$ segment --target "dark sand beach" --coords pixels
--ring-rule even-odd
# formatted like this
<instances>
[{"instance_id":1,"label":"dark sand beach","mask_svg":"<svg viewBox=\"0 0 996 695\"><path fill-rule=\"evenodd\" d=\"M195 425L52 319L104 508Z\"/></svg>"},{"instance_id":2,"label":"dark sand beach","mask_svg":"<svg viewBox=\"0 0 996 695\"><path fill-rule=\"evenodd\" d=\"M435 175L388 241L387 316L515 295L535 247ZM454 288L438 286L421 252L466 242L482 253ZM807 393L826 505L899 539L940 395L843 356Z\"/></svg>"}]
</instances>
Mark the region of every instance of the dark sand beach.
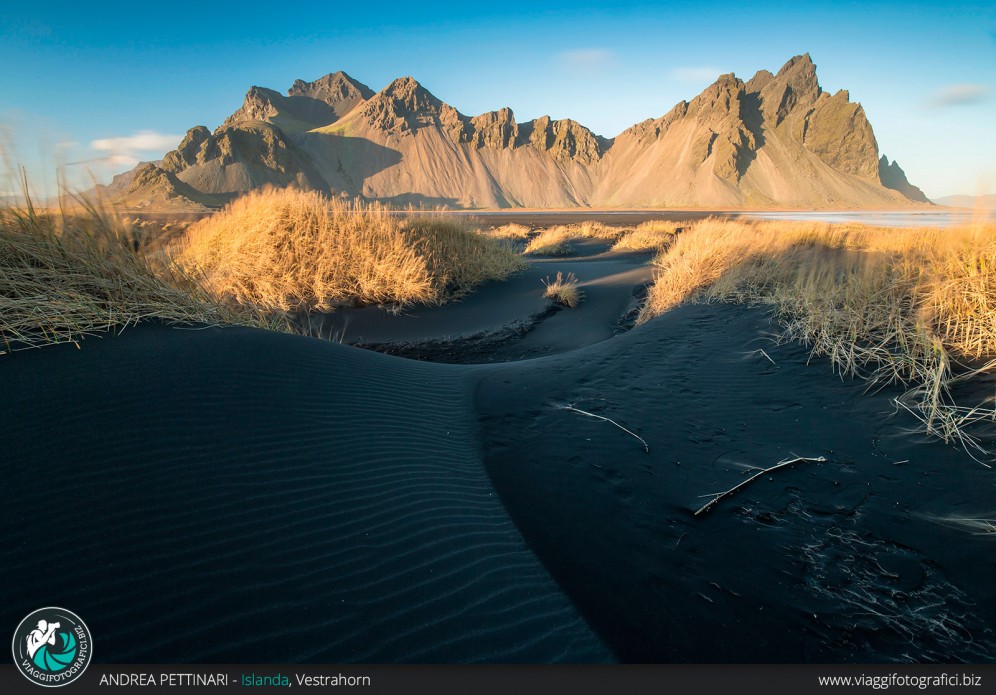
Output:
<instances>
[{"instance_id":1,"label":"dark sand beach","mask_svg":"<svg viewBox=\"0 0 996 695\"><path fill-rule=\"evenodd\" d=\"M67 345L15 353L0 360L1 449L9 463L3 487L0 611L10 625L39 605L71 605L99 638L98 662L818 662L991 662L996 655L993 541L944 520L992 515L994 474L957 448L915 433L917 422L894 407L895 387L868 394L862 382L841 378L798 345L775 345L773 318L760 308L714 304L683 306L634 329L632 313L650 276L646 254L612 254L590 243L578 258L541 261L506 283L490 283L456 304L391 314L372 307L316 318L318 331L343 343L235 327L191 329L145 325ZM576 273L586 297L577 309L557 308L542 296L542 279L559 271ZM696 517L709 495L733 487L760 469L797 457L811 458L763 476ZM614 425L562 407L568 405L615 421L645 440L650 449Z\"/></svg>"}]
</instances>

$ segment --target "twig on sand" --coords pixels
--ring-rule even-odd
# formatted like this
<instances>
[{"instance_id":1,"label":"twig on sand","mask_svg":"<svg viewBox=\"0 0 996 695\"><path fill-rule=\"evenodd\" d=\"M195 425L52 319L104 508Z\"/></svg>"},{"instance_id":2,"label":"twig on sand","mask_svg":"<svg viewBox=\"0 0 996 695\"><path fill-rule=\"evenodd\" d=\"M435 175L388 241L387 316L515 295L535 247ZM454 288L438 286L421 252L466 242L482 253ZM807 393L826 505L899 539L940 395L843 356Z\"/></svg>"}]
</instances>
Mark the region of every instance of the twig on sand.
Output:
<instances>
[{"instance_id":1,"label":"twig on sand","mask_svg":"<svg viewBox=\"0 0 996 695\"><path fill-rule=\"evenodd\" d=\"M773 365L778 366L775 362L764 350L760 348L749 354L754 354L759 353L769 361Z\"/></svg>"},{"instance_id":2,"label":"twig on sand","mask_svg":"<svg viewBox=\"0 0 996 695\"><path fill-rule=\"evenodd\" d=\"M649 446L643 438L614 421L608 418L576 408L571 404L562 405L558 404L554 404L556 408L576 412L589 417L608 422L640 441L642 443L646 453L649 453Z\"/></svg>"},{"instance_id":3,"label":"twig on sand","mask_svg":"<svg viewBox=\"0 0 996 695\"><path fill-rule=\"evenodd\" d=\"M695 517L710 510L716 503L749 484L760 476L796 463L805 462L825 462L826 458L822 456L813 458L803 457L798 457L784 460L768 468L762 469L752 476L733 487L725 491L718 493L711 493L702 497L712 497L712 499L694 513Z\"/></svg>"}]
</instances>

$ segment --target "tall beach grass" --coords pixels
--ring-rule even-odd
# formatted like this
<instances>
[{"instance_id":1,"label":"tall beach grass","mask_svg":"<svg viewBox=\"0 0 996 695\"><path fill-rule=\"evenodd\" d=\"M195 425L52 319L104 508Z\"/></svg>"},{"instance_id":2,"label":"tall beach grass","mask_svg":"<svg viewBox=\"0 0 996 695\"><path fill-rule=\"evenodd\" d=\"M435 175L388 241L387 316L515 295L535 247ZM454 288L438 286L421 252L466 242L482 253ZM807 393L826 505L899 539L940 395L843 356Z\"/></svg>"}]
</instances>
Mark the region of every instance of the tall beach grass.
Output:
<instances>
[{"instance_id":1,"label":"tall beach grass","mask_svg":"<svg viewBox=\"0 0 996 695\"><path fill-rule=\"evenodd\" d=\"M0 207L0 353L52 344L78 341L85 335L117 329L146 320L188 324L234 324L268 326L264 317L239 307L225 306L215 302L179 269L155 267L137 249L133 228L108 209L84 200L76 200L72 210L37 209L26 191L21 202Z\"/></svg>"},{"instance_id":2,"label":"tall beach grass","mask_svg":"<svg viewBox=\"0 0 996 695\"><path fill-rule=\"evenodd\" d=\"M896 403L918 416L930 433L978 450L981 445L970 437L965 427L982 420L996 418L993 401L959 403L952 389L996 369L996 224L980 223L953 229L899 229L801 222L745 222L710 219L691 225L655 260L659 268L640 317L641 323L683 302L722 301L772 305L783 327L783 339L797 340L810 347L814 355L827 356L841 373L863 377L873 383L904 383L910 390Z\"/></svg>"},{"instance_id":3,"label":"tall beach grass","mask_svg":"<svg viewBox=\"0 0 996 695\"><path fill-rule=\"evenodd\" d=\"M326 198L317 192L269 189L250 193L232 202L226 209L191 226L184 239L173 247L174 263L195 278L215 300L260 308L266 311L330 310L338 306L360 303L440 303L456 297L489 280L501 280L525 265L509 244L474 233L457 221L422 213L394 214L380 206Z\"/></svg>"},{"instance_id":4,"label":"tall beach grass","mask_svg":"<svg viewBox=\"0 0 996 695\"><path fill-rule=\"evenodd\" d=\"M620 251L663 251L673 243L679 231L690 223L679 223L660 220L652 220L639 224L634 230L627 230L618 238L613 246L613 250Z\"/></svg>"}]
</instances>

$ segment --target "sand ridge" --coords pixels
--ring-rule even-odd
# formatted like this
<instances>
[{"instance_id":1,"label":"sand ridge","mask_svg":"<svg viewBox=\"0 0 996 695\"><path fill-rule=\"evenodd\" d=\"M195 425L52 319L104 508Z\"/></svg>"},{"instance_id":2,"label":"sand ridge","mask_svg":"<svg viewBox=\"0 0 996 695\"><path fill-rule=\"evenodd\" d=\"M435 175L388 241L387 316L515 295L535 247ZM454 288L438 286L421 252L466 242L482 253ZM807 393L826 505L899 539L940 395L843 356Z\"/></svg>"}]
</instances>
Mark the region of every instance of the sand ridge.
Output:
<instances>
[{"instance_id":1,"label":"sand ridge","mask_svg":"<svg viewBox=\"0 0 996 695\"><path fill-rule=\"evenodd\" d=\"M2 610L7 620L44 598L78 607L101 640L101 658L111 662L329 662L602 661L612 658L525 546L490 485L481 463L467 375L451 367L411 362L322 341L246 329L179 330L146 326L113 338L87 340L83 349L57 347L18 355L0 365L5 425L0 440L9 460L26 464L9 472L4 487ZM56 554L74 579L46 570ZM61 512L37 517L34 511L55 504ZM54 402L63 404L52 429Z\"/></svg>"}]
</instances>

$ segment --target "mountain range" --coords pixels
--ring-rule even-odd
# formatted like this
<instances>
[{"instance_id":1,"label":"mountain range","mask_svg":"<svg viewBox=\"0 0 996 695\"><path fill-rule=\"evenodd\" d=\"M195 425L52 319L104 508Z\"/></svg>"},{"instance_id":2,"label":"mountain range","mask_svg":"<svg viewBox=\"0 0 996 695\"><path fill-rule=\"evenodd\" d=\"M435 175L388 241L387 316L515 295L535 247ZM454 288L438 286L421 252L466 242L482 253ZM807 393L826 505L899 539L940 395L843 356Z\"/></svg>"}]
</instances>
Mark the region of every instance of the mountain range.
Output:
<instances>
[{"instance_id":1,"label":"mountain range","mask_svg":"<svg viewBox=\"0 0 996 695\"><path fill-rule=\"evenodd\" d=\"M762 70L746 81L726 73L692 100L679 102L663 116L635 124L611 140L600 136L574 120L543 117L519 123L508 107L469 118L433 95L412 77L397 78L378 93L340 71L311 82L297 80L285 94L261 87L250 88L241 107L212 132L202 125L189 129L179 146L158 162L143 163L105 187L103 192L124 208L210 210L255 187L292 185L392 204L450 208L693 207L722 208L891 208L930 203L896 163L881 155L865 110L843 90L831 95L820 88L813 61L808 54L791 58L776 74Z\"/></svg>"},{"instance_id":2,"label":"mountain range","mask_svg":"<svg viewBox=\"0 0 996 695\"><path fill-rule=\"evenodd\" d=\"M988 194L984 195L953 195L935 198L931 201L937 204L951 207L972 209L979 210L996 210L996 194Z\"/></svg>"}]
</instances>

